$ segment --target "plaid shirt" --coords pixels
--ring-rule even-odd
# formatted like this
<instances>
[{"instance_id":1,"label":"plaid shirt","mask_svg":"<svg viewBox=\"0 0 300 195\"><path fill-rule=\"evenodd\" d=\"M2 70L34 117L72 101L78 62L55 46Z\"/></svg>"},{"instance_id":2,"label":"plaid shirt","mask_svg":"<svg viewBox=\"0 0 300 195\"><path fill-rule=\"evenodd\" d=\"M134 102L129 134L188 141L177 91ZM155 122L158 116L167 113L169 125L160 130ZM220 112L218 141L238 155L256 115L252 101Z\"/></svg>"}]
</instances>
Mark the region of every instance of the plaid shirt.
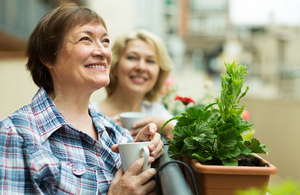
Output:
<instances>
[{"instance_id":1,"label":"plaid shirt","mask_svg":"<svg viewBox=\"0 0 300 195\"><path fill-rule=\"evenodd\" d=\"M132 138L129 132L118 125L110 119L98 113L90 106L89 112L98 131L98 142L86 134L78 130L65 120L61 113L55 106L43 88L41 88L33 98L31 104L27 105L0 121L0 194L52 194L107 194L108 189L115 174L121 165L119 154L112 152L110 148L114 144L127 142L131 142Z\"/></svg>"}]
</instances>

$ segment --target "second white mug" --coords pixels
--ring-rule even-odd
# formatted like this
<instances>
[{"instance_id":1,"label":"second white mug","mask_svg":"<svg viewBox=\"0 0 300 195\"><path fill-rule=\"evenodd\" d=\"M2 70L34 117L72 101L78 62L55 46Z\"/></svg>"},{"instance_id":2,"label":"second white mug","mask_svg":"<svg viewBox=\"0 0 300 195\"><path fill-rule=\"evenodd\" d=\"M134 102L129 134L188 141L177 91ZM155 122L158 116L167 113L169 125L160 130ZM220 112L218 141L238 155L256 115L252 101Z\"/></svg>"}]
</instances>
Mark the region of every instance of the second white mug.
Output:
<instances>
[{"instance_id":1,"label":"second white mug","mask_svg":"<svg viewBox=\"0 0 300 195\"><path fill-rule=\"evenodd\" d=\"M131 130L132 129L132 125L136 122L141 120L146 117L146 115L140 112L124 112L120 114L120 120L124 128L129 129L127 130Z\"/></svg>"}]
</instances>

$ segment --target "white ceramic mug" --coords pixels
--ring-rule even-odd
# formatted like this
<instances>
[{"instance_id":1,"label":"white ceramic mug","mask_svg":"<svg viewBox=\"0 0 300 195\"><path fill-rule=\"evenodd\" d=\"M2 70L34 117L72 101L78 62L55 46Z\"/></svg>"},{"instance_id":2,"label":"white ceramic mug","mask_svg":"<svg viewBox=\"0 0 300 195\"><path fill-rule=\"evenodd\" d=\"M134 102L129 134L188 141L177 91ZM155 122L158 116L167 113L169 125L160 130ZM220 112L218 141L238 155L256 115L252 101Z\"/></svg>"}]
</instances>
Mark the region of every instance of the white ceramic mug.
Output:
<instances>
[{"instance_id":1,"label":"white ceramic mug","mask_svg":"<svg viewBox=\"0 0 300 195\"><path fill-rule=\"evenodd\" d=\"M150 152L148 146L150 142L132 142L130 143L126 143L118 144L119 152L121 157L122 165L125 173L131 165L132 164L137 160L144 156L144 162L143 167L139 173L140 173L150 168L152 164L148 164L149 160Z\"/></svg>"},{"instance_id":2,"label":"white ceramic mug","mask_svg":"<svg viewBox=\"0 0 300 195\"><path fill-rule=\"evenodd\" d=\"M124 112L120 114L120 120L124 128L129 129L127 130L131 130L132 129L132 125L136 122L141 120L146 117L146 115L140 112Z\"/></svg>"}]
</instances>

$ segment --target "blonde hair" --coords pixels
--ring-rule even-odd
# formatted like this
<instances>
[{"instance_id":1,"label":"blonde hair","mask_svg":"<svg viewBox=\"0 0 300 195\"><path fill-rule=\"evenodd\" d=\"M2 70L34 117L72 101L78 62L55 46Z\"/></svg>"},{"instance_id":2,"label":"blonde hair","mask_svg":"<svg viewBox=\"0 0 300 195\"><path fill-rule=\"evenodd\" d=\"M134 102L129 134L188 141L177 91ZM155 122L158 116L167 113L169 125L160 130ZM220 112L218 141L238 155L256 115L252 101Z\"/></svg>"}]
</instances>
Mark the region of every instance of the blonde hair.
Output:
<instances>
[{"instance_id":1,"label":"blonde hair","mask_svg":"<svg viewBox=\"0 0 300 195\"><path fill-rule=\"evenodd\" d=\"M120 59L124 53L126 49L128 42L134 40L141 40L146 42L150 44L154 48L157 55L158 60L158 64L160 68L158 78L153 88L145 95L144 99L149 101L153 101L157 100L157 99L166 79L170 73L172 69L173 65L170 57L168 53L165 45L159 37L148 31L143 29L139 29L141 30L132 31L125 34L117 38L112 48L112 55L113 57L111 65L110 78L110 84L105 88L107 92L108 97L112 95L115 91L117 87L118 81L118 77L113 74L117 67Z\"/></svg>"}]
</instances>

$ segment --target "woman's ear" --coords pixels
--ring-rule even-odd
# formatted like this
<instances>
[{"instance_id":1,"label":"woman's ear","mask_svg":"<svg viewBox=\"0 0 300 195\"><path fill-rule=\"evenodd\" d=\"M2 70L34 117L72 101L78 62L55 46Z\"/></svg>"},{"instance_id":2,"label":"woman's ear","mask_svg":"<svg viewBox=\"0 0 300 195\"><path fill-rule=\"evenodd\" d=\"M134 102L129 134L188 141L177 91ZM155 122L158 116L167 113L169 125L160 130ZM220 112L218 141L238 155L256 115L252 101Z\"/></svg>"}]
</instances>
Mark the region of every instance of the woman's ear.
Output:
<instances>
[{"instance_id":1,"label":"woman's ear","mask_svg":"<svg viewBox=\"0 0 300 195\"><path fill-rule=\"evenodd\" d=\"M44 65L49 69L53 68L53 65L52 64L47 62L42 59L41 58L40 56L39 58L43 65Z\"/></svg>"}]
</instances>

